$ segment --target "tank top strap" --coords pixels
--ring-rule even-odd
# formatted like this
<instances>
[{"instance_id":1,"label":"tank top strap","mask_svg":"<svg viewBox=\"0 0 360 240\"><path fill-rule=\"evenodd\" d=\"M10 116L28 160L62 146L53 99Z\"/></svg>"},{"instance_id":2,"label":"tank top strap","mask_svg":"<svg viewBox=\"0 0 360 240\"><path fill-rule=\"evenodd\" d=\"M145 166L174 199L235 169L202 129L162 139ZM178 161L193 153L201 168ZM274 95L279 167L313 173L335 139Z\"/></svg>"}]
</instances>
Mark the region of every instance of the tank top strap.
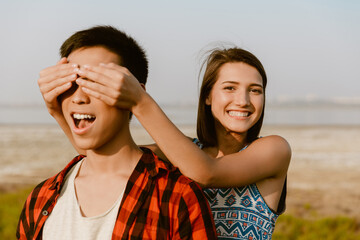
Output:
<instances>
[{"instance_id":1,"label":"tank top strap","mask_svg":"<svg viewBox=\"0 0 360 240\"><path fill-rule=\"evenodd\" d=\"M193 138L192 142L195 143L201 150L203 148L203 144L198 140L200 139L194 138Z\"/></svg>"}]
</instances>

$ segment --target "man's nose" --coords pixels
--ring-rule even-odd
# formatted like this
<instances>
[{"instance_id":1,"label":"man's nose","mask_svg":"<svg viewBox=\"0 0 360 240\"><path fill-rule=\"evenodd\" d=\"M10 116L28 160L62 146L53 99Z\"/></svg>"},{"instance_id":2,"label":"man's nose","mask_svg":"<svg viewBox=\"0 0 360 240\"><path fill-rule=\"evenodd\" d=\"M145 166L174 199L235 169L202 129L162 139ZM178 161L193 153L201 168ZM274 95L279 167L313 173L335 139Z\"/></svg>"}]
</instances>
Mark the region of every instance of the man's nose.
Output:
<instances>
[{"instance_id":1,"label":"man's nose","mask_svg":"<svg viewBox=\"0 0 360 240\"><path fill-rule=\"evenodd\" d=\"M74 93L73 92L72 98L72 102L76 104L88 104L90 102L90 98L89 97L86 93L82 91L81 87L78 87Z\"/></svg>"}]
</instances>

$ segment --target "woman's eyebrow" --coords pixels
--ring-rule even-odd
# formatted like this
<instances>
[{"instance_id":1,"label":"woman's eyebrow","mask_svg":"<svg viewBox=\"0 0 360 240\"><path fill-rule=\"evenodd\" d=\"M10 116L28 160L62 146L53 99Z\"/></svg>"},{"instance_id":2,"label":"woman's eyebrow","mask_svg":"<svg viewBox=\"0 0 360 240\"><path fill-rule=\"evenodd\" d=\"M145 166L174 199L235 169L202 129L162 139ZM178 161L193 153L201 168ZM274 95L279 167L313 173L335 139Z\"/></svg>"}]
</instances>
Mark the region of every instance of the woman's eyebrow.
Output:
<instances>
[{"instance_id":1,"label":"woman's eyebrow","mask_svg":"<svg viewBox=\"0 0 360 240\"><path fill-rule=\"evenodd\" d=\"M253 83L249 85L252 86L257 86L263 88L263 85L261 84L256 83Z\"/></svg>"},{"instance_id":2,"label":"woman's eyebrow","mask_svg":"<svg viewBox=\"0 0 360 240\"><path fill-rule=\"evenodd\" d=\"M242 83L235 81L225 81L220 84L236 84L237 85ZM257 86L263 88L263 85L258 83L251 83L250 86Z\"/></svg>"},{"instance_id":3,"label":"woman's eyebrow","mask_svg":"<svg viewBox=\"0 0 360 240\"><path fill-rule=\"evenodd\" d=\"M235 81L225 81L220 84L239 84L239 82Z\"/></svg>"}]
</instances>

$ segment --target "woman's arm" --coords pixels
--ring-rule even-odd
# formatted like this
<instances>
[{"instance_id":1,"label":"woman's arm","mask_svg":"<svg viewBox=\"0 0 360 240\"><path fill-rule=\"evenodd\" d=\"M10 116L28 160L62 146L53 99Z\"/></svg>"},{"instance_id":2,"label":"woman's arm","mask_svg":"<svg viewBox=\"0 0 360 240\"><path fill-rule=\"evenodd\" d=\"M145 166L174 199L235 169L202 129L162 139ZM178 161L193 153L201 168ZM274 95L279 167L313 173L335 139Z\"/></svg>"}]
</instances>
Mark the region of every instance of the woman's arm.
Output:
<instances>
[{"instance_id":1,"label":"woman's arm","mask_svg":"<svg viewBox=\"0 0 360 240\"><path fill-rule=\"evenodd\" d=\"M243 186L252 183L268 178L286 174L291 155L290 147L286 140L279 136L272 136L264 137L255 141L245 150L218 158L214 158L202 151L177 128L167 117L161 109L151 97L147 94L143 92L142 99L133 107L132 111L139 121L148 132L168 159L170 161L181 170L183 174L191 178L204 186L223 187Z\"/></svg>"},{"instance_id":2,"label":"woman's arm","mask_svg":"<svg viewBox=\"0 0 360 240\"><path fill-rule=\"evenodd\" d=\"M164 154L156 143L152 143L154 144L140 145L143 147L149 148L151 150L160 158L164 160L168 160L166 155ZM192 138L188 137L186 137L190 140L192 140Z\"/></svg>"},{"instance_id":3,"label":"woman's arm","mask_svg":"<svg viewBox=\"0 0 360 240\"><path fill-rule=\"evenodd\" d=\"M92 81L81 80L77 82L88 94L113 104L115 102L119 108L130 109L157 144L166 157L186 175L204 186L226 187L247 185L267 178L282 176L286 173L290 159L291 151L289 146L285 139L278 136L271 136L262 138L256 141L243 151L218 158L213 158L201 150L188 138L171 122L158 105L145 91L127 69L113 64L109 64L96 67L90 67L81 71L80 75ZM112 94L107 94L107 82L116 77L118 85L116 89L117 95L112 87ZM104 80L104 76L110 79Z\"/></svg>"}]
</instances>

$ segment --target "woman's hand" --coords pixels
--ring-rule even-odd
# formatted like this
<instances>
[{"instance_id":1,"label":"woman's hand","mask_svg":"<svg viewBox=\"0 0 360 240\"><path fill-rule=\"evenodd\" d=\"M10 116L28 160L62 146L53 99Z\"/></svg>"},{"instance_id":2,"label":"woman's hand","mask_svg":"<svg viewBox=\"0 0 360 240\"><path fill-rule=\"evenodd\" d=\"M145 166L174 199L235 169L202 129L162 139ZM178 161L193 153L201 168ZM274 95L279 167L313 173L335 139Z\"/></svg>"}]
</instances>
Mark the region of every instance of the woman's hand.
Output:
<instances>
[{"instance_id":1,"label":"woman's hand","mask_svg":"<svg viewBox=\"0 0 360 240\"><path fill-rule=\"evenodd\" d=\"M40 72L40 76L38 80L38 84L42 95L46 104L46 106L50 114L54 117L62 115L61 107L58 101L57 102L57 97L71 88L72 82L76 80L77 74L78 65L74 64L68 64L66 58L62 58L56 65L49 67L45 69Z\"/></svg>"},{"instance_id":2,"label":"woman's hand","mask_svg":"<svg viewBox=\"0 0 360 240\"><path fill-rule=\"evenodd\" d=\"M111 63L108 64L101 64L98 66L82 66L76 73L81 77L76 80L76 82L82 89L86 93L91 96L101 100L107 104L113 106L131 111L141 100L146 93L144 89L144 85L139 83L137 79L133 76L127 68Z\"/></svg>"},{"instance_id":3,"label":"woman's hand","mask_svg":"<svg viewBox=\"0 0 360 240\"><path fill-rule=\"evenodd\" d=\"M38 84L42 95L46 104L48 111L55 119L79 154L85 154L84 150L77 147L74 141L70 128L67 123L64 117L62 112L60 103L58 101L58 97L65 92L70 89L73 83L78 76L77 74L78 68L78 64L69 64L66 58L62 58L56 65L49 67L45 69L40 72L40 76L38 80Z\"/></svg>"}]
</instances>

